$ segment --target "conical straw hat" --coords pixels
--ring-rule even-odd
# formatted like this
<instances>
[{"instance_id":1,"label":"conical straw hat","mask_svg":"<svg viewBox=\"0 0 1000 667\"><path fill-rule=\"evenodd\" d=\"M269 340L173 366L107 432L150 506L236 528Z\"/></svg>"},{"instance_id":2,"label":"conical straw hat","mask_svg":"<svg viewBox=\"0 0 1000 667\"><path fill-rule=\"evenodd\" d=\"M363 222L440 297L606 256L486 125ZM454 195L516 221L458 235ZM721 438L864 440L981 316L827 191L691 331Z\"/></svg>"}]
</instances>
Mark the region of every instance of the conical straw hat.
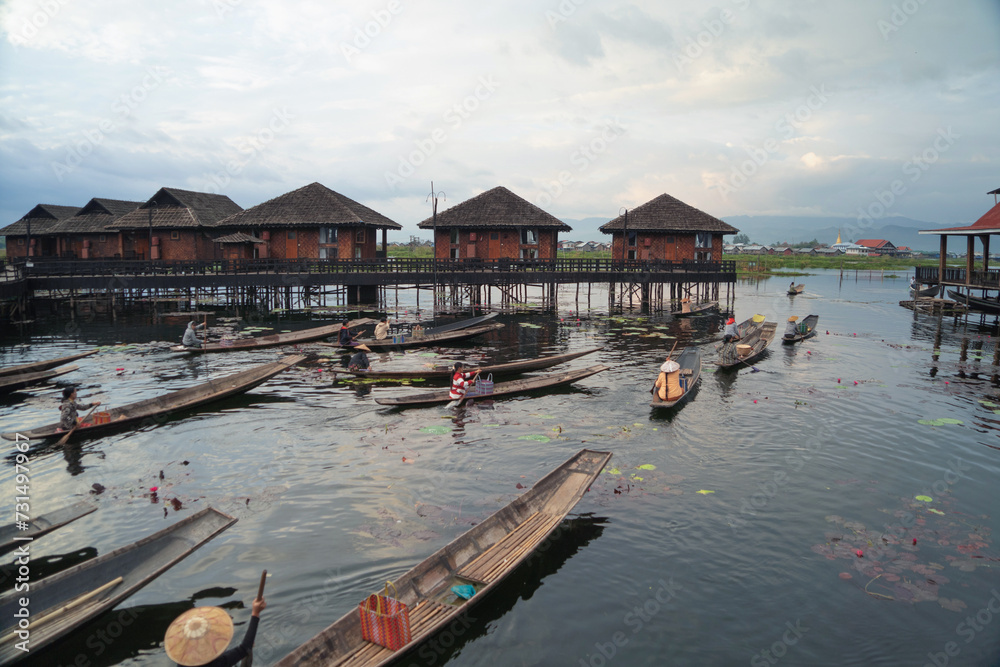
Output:
<instances>
[{"instance_id":1,"label":"conical straw hat","mask_svg":"<svg viewBox=\"0 0 1000 667\"><path fill-rule=\"evenodd\" d=\"M354 349L357 350L361 350L366 352L370 352L371 351L369 347L368 347L364 344L358 344L360 345L356 345Z\"/></svg>"},{"instance_id":2,"label":"conical straw hat","mask_svg":"<svg viewBox=\"0 0 1000 667\"><path fill-rule=\"evenodd\" d=\"M198 667L206 664L218 657L226 650L234 634L234 628L232 620L226 611L218 607L198 607L187 611L174 620L168 628L164 640L165 649L168 657L179 665L190 667Z\"/></svg>"},{"instance_id":3,"label":"conical straw hat","mask_svg":"<svg viewBox=\"0 0 1000 667\"><path fill-rule=\"evenodd\" d=\"M797 321L798 317L799 316L791 316L788 318L788 322L793 322Z\"/></svg>"}]
</instances>

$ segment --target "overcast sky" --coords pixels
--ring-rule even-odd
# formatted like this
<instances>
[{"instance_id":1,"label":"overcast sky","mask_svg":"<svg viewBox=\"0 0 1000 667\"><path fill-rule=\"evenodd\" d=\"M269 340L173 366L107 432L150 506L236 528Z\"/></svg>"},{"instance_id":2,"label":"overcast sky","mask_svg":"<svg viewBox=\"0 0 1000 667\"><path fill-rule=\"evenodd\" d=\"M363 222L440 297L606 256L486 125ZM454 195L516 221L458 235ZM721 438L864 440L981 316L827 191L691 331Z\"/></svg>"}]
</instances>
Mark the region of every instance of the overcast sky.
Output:
<instances>
[{"instance_id":1,"label":"overcast sky","mask_svg":"<svg viewBox=\"0 0 1000 667\"><path fill-rule=\"evenodd\" d=\"M463 2L443 0L304 1L196 0L144 3L127 0L6 0L0 7L0 224L12 223L38 203L83 206L92 196L144 201L162 186L224 193L244 208L316 181L374 208L403 225L402 241L429 212L430 181L445 194L442 209L501 184L560 218L613 217L664 192L714 215L893 216L945 223L973 222L994 204L986 192L1000 186L1000 1L842 0L835 2L756 0L641 2L598 0Z\"/></svg>"}]
</instances>

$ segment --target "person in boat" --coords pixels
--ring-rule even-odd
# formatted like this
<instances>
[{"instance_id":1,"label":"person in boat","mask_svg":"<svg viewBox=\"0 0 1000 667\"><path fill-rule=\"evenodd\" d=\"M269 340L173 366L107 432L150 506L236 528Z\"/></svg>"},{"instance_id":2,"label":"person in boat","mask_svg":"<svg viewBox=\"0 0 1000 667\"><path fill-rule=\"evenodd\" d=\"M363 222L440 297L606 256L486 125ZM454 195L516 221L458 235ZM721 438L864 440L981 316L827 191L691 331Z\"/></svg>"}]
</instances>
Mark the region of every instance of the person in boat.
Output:
<instances>
[{"instance_id":1,"label":"person in boat","mask_svg":"<svg viewBox=\"0 0 1000 667\"><path fill-rule=\"evenodd\" d=\"M668 358L660 368L660 373L654 385L653 390L661 401L676 401L685 393L680 384L680 365L675 361Z\"/></svg>"},{"instance_id":2,"label":"person in boat","mask_svg":"<svg viewBox=\"0 0 1000 667\"><path fill-rule=\"evenodd\" d=\"M738 341L740 338L737 325L734 317L729 317L725 326L723 339L723 343L728 343L734 341Z\"/></svg>"},{"instance_id":3,"label":"person in boat","mask_svg":"<svg viewBox=\"0 0 1000 667\"><path fill-rule=\"evenodd\" d=\"M452 399L446 407L451 408L459 406L467 394L469 385L479 374L479 368L474 372L463 372L464 365L461 361L457 361L454 366L451 387L448 397Z\"/></svg>"},{"instance_id":4,"label":"person in boat","mask_svg":"<svg viewBox=\"0 0 1000 667\"><path fill-rule=\"evenodd\" d=\"M349 321L344 321L339 332L338 344L342 347L353 347L357 345L355 336L351 332L349 326Z\"/></svg>"},{"instance_id":5,"label":"person in boat","mask_svg":"<svg viewBox=\"0 0 1000 667\"><path fill-rule=\"evenodd\" d=\"M792 291L795 291L795 284L794 280L790 283L789 289L790 293Z\"/></svg>"},{"instance_id":6,"label":"person in boat","mask_svg":"<svg viewBox=\"0 0 1000 667\"><path fill-rule=\"evenodd\" d=\"M370 369L370 362L366 352L370 351L370 348L363 344L355 345L356 352L350 359L348 363L348 370L357 371L366 371Z\"/></svg>"},{"instance_id":7,"label":"person in boat","mask_svg":"<svg viewBox=\"0 0 1000 667\"><path fill-rule=\"evenodd\" d=\"M96 401L88 404L77 403L77 392L75 387L65 387L62 394L63 399L60 405L60 410L61 416L59 426L61 431L67 431L72 429L77 426L79 410L86 410L100 405L100 401Z\"/></svg>"},{"instance_id":8,"label":"person in boat","mask_svg":"<svg viewBox=\"0 0 1000 667\"><path fill-rule=\"evenodd\" d=\"M387 317L382 317L379 322L375 327L374 332L374 336L377 341L385 340L388 336L389 329L389 325L387 321Z\"/></svg>"},{"instance_id":9,"label":"person in boat","mask_svg":"<svg viewBox=\"0 0 1000 667\"><path fill-rule=\"evenodd\" d=\"M267 606L263 597L253 601L250 622L242 642L233 648L225 649L234 634L233 622L226 611L218 607L197 607L186 612L174 620L167 629L164 644L168 657L181 667L232 667L251 654L258 627L260 614Z\"/></svg>"},{"instance_id":10,"label":"person in boat","mask_svg":"<svg viewBox=\"0 0 1000 667\"><path fill-rule=\"evenodd\" d=\"M798 326L797 324L798 316L790 316L788 319L785 332L783 337L793 337L797 334L797 330Z\"/></svg>"},{"instance_id":11,"label":"person in boat","mask_svg":"<svg viewBox=\"0 0 1000 667\"><path fill-rule=\"evenodd\" d=\"M197 348L201 348L201 342L198 338L196 331L205 327L205 323L198 324L196 325L194 321L190 321L182 337L182 345L186 347Z\"/></svg>"}]
</instances>

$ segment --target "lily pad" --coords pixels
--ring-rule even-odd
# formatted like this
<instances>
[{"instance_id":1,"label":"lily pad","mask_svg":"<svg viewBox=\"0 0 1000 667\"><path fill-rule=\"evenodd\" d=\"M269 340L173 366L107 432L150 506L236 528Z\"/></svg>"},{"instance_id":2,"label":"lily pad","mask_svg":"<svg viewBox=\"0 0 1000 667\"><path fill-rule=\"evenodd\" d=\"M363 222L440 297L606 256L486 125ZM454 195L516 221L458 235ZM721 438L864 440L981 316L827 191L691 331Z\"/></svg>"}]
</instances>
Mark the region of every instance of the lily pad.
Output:
<instances>
[{"instance_id":1,"label":"lily pad","mask_svg":"<svg viewBox=\"0 0 1000 667\"><path fill-rule=\"evenodd\" d=\"M716 492L712 490L705 490L703 489L696 492L697 494L701 494L705 495L709 494L713 494Z\"/></svg>"},{"instance_id":2,"label":"lily pad","mask_svg":"<svg viewBox=\"0 0 1000 667\"><path fill-rule=\"evenodd\" d=\"M449 433L452 429L450 427L441 425L436 425L434 426L427 426L420 429L421 432L425 433L434 434L436 435Z\"/></svg>"},{"instance_id":3,"label":"lily pad","mask_svg":"<svg viewBox=\"0 0 1000 667\"><path fill-rule=\"evenodd\" d=\"M955 424L957 425L965 423L961 420L950 418L939 418L937 421L942 424Z\"/></svg>"},{"instance_id":4,"label":"lily pad","mask_svg":"<svg viewBox=\"0 0 1000 667\"><path fill-rule=\"evenodd\" d=\"M646 470L655 470L656 466L652 464L643 464L638 466L637 465L637 469Z\"/></svg>"},{"instance_id":5,"label":"lily pad","mask_svg":"<svg viewBox=\"0 0 1000 667\"><path fill-rule=\"evenodd\" d=\"M549 442L550 440L549 436L535 434L529 435L519 436L518 440L529 440L541 442Z\"/></svg>"},{"instance_id":6,"label":"lily pad","mask_svg":"<svg viewBox=\"0 0 1000 667\"><path fill-rule=\"evenodd\" d=\"M622 474L620 470L621 469L619 469L615 467L611 467L613 468L608 468L604 470L609 474L617 476Z\"/></svg>"},{"instance_id":7,"label":"lily pad","mask_svg":"<svg viewBox=\"0 0 1000 667\"><path fill-rule=\"evenodd\" d=\"M924 502L931 502L934 500L930 497L925 495L917 495L914 499Z\"/></svg>"}]
</instances>

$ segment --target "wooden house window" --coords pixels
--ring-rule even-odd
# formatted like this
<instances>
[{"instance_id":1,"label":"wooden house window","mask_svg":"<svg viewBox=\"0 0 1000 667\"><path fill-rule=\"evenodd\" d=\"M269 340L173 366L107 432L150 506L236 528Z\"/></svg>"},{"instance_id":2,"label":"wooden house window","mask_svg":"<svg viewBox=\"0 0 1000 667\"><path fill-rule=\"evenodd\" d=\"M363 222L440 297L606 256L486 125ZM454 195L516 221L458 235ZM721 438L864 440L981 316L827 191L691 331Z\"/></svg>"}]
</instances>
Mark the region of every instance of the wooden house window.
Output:
<instances>
[{"instance_id":1,"label":"wooden house window","mask_svg":"<svg viewBox=\"0 0 1000 667\"><path fill-rule=\"evenodd\" d=\"M286 238L289 240L295 240L296 238L296 231L294 230L288 230L287 233Z\"/></svg>"},{"instance_id":2,"label":"wooden house window","mask_svg":"<svg viewBox=\"0 0 1000 667\"><path fill-rule=\"evenodd\" d=\"M628 235L628 246L637 246L637 232L631 231L627 233Z\"/></svg>"},{"instance_id":3,"label":"wooden house window","mask_svg":"<svg viewBox=\"0 0 1000 667\"><path fill-rule=\"evenodd\" d=\"M538 245L538 238L537 231L538 230L534 229L525 228L521 230L521 241L522 245Z\"/></svg>"},{"instance_id":4,"label":"wooden house window","mask_svg":"<svg viewBox=\"0 0 1000 667\"><path fill-rule=\"evenodd\" d=\"M179 232L177 231L172 231L170 236L171 240L179 240Z\"/></svg>"},{"instance_id":5,"label":"wooden house window","mask_svg":"<svg viewBox=\"0 0 1000 667\"><path fill-rule=\"evenodd\" d=\"M490 237L491 240L499 240L499 233L497 232L491 232Z\"/></svg>"},{"instance_id":6,"label":"wooden house window","mask_svg":"<svg viewBox=\"0 0 1000 667\"><path fill-rule=\"evenodd\" d=\"M362 228L357 231L356 236L356 242L359 243L364 243L365 241L365 229Z\"/></svg>"},{"instance_id":7,"label":"wooden house window","mask_svg":"<svg viewBox=\"0 0 1000 667\"><path fill-rule=\"evenodd\" d=\"M712 248L712 236L710 233L700 232L696 234L696 242L695 247L700 248Z\"/></svg>"},{"instance_id":8,"label":"wooden house window","mask_svg":"<svg viewBox=\"0 0 1000 667\"><path fill-rule=\"evenodd\" d=\"M106 242L106 235L102 234L103 235L99 235L99 242L104 243Z\"/></svg>"},{"instance_id":9,"label":"wooden house window","mask_svg":"<svg viewBox=\"0 0 1000 667\"><path fill-rule=\"evenodd\" d=\"M459 244L459 231L456 227L450 230L450 244Z\"/></svg>"},{"instance_id":10,"label":"wooden house window","mask_svg":"<svg viewBox=\"0 0 1000 667\"><path fill-rule=\"evenodd\" d=\"M452 247L454 248L450 248L449 258L453 259L459 259L459 248L457 247Z\"/></svg>"},{"instance_id":11,"label":"wooden house window","mask_svg":"<svg viewBox=\"0 0 1000 667\"><path fill-rule=\"evenodd\" d=\"M669 244L673 244L674 242L674 237L672 236L667 236L666 239L666 243Z\"/></svg>"},{"instance_id":12,"label":"wooden house window","mask_svg":"<svg viewBox=\"0 0 1000 667\"><path fill-rule=\"evenodd\" d=\"M321 227L319 230L319 244L332 244L337 243L338 238L337 233L337 227Z\"/></svg>"},{"instance_id":13,"label":"wooden house window","mask_svg":"<svg viewBox=\"0 0 1000 667\"><path fill-rule=\"evenodd\" d=\"M24 246L25 244L25 239L21 238L18 238L18 242L17 245L20 246Z\"/></svg>"},{"instance_id":14,"label":"wooden house window","mask_svg":"<svg viewBox=\"0 0 1000 667\"><path fill-rule=\"evenodd\" d=\"M520 252L520 259L536 259L538 255L536 249L532 248L522 248Z\"/></svg>"}]
</instances>

